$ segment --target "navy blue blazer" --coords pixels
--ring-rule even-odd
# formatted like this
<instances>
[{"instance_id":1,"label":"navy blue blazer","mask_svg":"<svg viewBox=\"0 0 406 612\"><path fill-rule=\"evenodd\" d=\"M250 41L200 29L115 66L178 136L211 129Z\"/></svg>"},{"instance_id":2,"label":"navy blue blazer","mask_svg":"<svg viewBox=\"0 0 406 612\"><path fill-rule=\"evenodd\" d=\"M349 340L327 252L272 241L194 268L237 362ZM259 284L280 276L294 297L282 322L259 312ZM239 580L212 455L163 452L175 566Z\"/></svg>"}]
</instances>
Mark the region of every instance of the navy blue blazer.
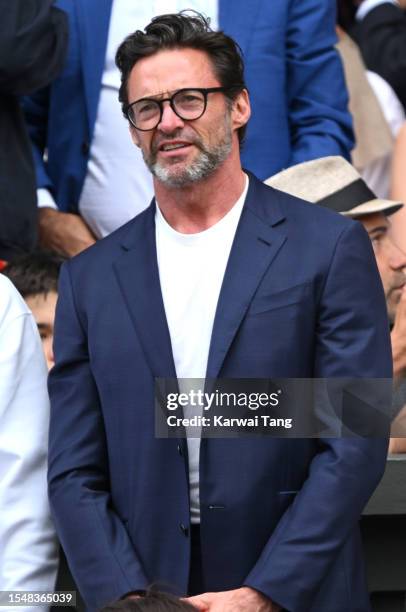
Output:
<instances>
[{"instance_id":1,"label":"navy blue blazer","mask_svg":"<svg viewBox=\"0 0 406 612\"><path fill-rule=\"evenodd\" d=\"M155 582L172 586L179 594L187 593L190 556L188 470L184 443L175 439L156 439L154 424L154 377L176 377L159 280L152 204L146 211L63 266L55 326L55 366L50 375L51 416L49 458L49 487L52 512L72 573L90 609L96 610L109 601ZM241 378L302 377L391 377L392 363L385 300L369 239L361 224L269 188L251 176L249 190L224 278L214 322L207 371L207 377ZM201 445L200 472L201 525L204 587L209 592L251 585L292 612L365 612L369 610L357 524L363 508L384 471L388 440L367 438L285 439L258 438L254 439L204 439Z\"/></svg>"},{"instance_id":2,"label":"navy blue blazer","mask_svg":"<svg viewBox=\"0 0 406 612\"><path fill-rule=\"evenodd\" d=\"M221 27L239 43L245 56L246 74L253 110L242 155L243 165L263 180L284 168L296 163L328 155L342 155L348 158L353 145L351 119L347 109L347 95L341 63L335 50L335 0L249 0L219 0L219 22ZM95 124L105 57L112 0L59 0L55 3L67 12L70 24L70 45L65 70L50 88L42 91L25 101L26 115L34 150L38 186L49 188L61 210L76 211L86 172L90 146ZM46 148L48 153L47 161L42 160Z\"/></svg>"}]
</instances>

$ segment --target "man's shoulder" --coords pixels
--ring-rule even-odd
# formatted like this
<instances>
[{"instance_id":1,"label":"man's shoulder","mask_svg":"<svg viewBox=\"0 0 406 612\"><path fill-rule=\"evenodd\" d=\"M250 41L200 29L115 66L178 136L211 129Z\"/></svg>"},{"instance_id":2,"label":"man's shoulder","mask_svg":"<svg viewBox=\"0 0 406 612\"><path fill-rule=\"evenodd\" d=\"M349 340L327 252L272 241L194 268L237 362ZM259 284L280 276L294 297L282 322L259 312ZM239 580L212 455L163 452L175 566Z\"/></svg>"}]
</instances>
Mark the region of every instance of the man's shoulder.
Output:
<instances>
[{"instance_id":1,"label":"man's shoulder","mask_svg":"<svg viewBox=\"0 0 406 612\"><path fill-rule=\"evenodd\" d=\"M68 262L70 269L75 272L79 271L83 268L92 269L95 267L99 270L102 270L104 265L110 263L125 250L136 247L138 241L142 239L146 231L153 229L154 212L151 206L150 206L128 222L77 255Z\"/></svg>"}]
</instances>

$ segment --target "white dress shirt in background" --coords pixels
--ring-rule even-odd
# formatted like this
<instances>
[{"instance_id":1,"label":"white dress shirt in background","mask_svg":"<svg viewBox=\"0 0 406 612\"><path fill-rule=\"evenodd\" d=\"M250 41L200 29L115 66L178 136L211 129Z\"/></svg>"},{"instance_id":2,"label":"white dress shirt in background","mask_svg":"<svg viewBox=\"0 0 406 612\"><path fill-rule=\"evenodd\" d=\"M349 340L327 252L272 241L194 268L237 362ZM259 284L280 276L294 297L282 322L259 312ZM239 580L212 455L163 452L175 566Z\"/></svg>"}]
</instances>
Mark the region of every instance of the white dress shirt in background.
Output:
<instances>
[{"instance_id":1,"label":"white dress shirt in background","mask_svg":"<svg viewBox=\"0 0 406 612\"><path fill-rule=\"evenodd\" d=\"M47 388L47 368L36 324L27 306L10 281L0 273L0 591L31 590L54 591L58 561L56 537L49 510L46 478L49 417L49 402ZM24 606L0 608L2 610L30 611L37 612L48 610L48 606Z\"/></svg>"}]
</instances>

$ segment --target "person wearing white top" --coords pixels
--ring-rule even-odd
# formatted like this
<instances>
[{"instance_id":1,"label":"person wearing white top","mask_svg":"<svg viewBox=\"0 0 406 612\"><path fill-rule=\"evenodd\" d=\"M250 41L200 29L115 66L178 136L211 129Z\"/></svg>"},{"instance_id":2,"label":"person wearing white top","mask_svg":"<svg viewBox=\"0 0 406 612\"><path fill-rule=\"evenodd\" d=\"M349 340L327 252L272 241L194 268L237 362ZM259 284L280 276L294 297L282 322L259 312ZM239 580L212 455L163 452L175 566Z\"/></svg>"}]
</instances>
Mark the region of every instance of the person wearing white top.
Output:
<instances>
[{"instance_id":1,"label":"person wearing white top","mask_svg":"<svg viewBox=\"0 0 406 612\"><path fill-rule=\"evenodd\" d=\"M49 401L47 389L47 369L36 324L27 306L13 285L4 275L0 274L0 583L2 591L20 591L54 591L58 560L56 537L50 515L46 481L47 443L49 420ZM7 607L7 595L3 594L1 604L6 609L17 609L23 611L48 610L49 606L43 604L33 607L24 599L18 608Z\"/></svg>"},{"instance_id":2,"label":"person wearing white top","mask_svg":"<svg viewBox=\"0 0 406 612\"><path fill-rule=\"evenodd\" d=\"M296 439L261 435L228 439L225 432L214 439L193 431L160 432L155 389L160 380L183 391L195 377L210 387L212 379L232 380L282 378L391 378L392 363L384 296L368 238L360 224L271 188L241 167L240 144L251 112L243 61L234 40L222 33L212 31L202 15L163 15L122 42L116 58L122 74L120 97L132 137L153 177L155 198L146 211L62 266L55 326L55 365L50 374L51 420L50 428L49 487L52 512L72 573L89 609L97 610L113 599L142 596L151 584L160 584L189 600L199 610L211 612L278 612L282 609L333 612L369 612L358 529L359 515L384 470L387 448L385 431L381 439L313 437ZM381 397L383 406L391 404L391 385ZM183 414L194 413L191 400Z\"/></svg>"}]
</instances>

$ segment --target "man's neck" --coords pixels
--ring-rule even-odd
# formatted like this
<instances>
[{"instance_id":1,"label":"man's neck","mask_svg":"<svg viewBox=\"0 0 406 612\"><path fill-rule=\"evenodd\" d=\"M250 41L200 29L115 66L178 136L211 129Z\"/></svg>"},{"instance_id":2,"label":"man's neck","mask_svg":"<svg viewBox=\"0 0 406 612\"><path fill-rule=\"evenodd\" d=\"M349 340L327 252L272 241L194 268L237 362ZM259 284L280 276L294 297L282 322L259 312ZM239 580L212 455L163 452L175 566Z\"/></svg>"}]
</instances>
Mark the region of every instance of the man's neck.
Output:
<instances>
[{"instance_id":1,"label":"man's neck","mask_svg":"<svg viewBox=\"0 0 406 612\"><path fill-rule=\"evenodd\" d=\"M197 233L205 230L214 225L230 211L241 195L245 186L245 176L240 165L237 169L226 165L205 179L187 186L170 188L154 178L155 195L161 211L166 220L172 228L179 232L187 234Z\"/></svg>"}]
</instances>

